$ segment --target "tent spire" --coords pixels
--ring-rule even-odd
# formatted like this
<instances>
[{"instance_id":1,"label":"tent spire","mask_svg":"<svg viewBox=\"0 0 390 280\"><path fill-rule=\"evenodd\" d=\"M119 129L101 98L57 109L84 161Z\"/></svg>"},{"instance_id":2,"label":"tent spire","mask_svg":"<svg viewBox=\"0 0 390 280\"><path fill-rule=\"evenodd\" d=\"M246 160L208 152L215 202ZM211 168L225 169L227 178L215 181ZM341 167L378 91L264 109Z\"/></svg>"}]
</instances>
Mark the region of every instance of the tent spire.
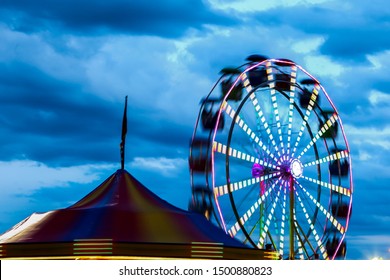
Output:
<instances>
[{"instance_id":1,"label":"tent spire","mask_svg":"<svg viewBox=\"0 0 390 280\"><path fill-rule=\"evenodd\" d=\"M122 131L120 147L121 164L121 168L123 171L124 167L125 149L125 143L127 131L127 102L128 96L126 96L125 99L125 104L123 117L122 126Z\"/></svg>"}]
</instances>

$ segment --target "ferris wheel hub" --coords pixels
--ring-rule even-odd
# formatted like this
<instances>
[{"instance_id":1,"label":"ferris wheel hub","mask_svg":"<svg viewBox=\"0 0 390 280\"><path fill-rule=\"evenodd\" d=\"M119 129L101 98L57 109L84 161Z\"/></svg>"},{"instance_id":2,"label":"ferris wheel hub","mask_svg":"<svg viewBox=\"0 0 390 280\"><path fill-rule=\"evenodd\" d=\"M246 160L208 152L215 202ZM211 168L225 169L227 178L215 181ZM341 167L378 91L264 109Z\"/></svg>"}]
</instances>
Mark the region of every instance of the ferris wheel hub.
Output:
<instances>
[{"instance_id":1,"label":"ferris wheel hub","mask_svg":"<svg viewBox=\"0 0 390 280\"><path fill-rule=\"evenodd\" d=\"M300 160L298 159L293 159L290 164L290 169L291 175L295 178L300 178L302 176L303 172L303 166Z\"/></svg>"}]
</instances>

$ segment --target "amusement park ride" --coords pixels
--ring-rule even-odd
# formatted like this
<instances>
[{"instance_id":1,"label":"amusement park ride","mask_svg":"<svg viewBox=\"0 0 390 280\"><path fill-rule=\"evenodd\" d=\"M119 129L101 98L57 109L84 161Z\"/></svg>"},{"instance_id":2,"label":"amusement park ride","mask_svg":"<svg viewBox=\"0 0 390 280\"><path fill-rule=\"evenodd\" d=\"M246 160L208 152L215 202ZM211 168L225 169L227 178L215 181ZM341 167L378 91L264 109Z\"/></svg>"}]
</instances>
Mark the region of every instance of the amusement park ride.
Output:
<instances>
[{"instance_id":1,"label":"amusement park ride","mask_svg":"<svg viewBox=\"0 0 390 280\"><path fill-rule=\"evenodd\" d=\"M192 193L189 209L200 213L233 237L252 247L277 252L281 259L343 259L346 255L346 234L352 210L352 198L353 190L352 167L349 147L340 116L325 89L317 79L300 66L287 59L272 59L259 55L250 55L246 63L238 67L221 69L221 76L201 103L190 145L189 163Z\"/></svg>"}]
</instances>

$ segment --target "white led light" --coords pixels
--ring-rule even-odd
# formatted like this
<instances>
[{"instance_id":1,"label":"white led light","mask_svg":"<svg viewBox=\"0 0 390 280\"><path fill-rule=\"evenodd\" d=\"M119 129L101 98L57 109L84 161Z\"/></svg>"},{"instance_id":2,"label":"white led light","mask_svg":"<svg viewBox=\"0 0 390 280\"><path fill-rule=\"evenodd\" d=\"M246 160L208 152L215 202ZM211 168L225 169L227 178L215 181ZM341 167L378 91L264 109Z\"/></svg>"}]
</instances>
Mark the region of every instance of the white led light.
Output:
<instances>
[{"instance_id":1,"label":"white led light","mask_svg":"<svg viewBox=\"0 0 390 280\"><path fill-rule=\"evenodd\" d=\"M303 166L301 162L297 159L293 159L290 165L291 174L296 178L300 178L302 176L303 172Z\"/></svg>"}]
</instances>

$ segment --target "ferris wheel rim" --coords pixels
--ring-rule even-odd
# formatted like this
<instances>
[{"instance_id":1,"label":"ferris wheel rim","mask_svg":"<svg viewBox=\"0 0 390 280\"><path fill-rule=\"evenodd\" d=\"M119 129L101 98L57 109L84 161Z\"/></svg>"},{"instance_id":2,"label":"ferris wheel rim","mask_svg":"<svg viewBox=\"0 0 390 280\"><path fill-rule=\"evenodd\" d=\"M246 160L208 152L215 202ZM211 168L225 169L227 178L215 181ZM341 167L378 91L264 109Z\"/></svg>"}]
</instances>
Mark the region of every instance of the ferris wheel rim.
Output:
<instances>
[{"instance_id":1,"label":"ferris wheel rim","mask_svg":"<svg viewBox=\"0 0 390 280\"><path fill-rule=\"evenodd\" d=\"M239 75L228 93L221 102L221 106L218 114L218 118L211 142L213 146L211 155L212 169L212 181L213 189L215 188L214 151L215 136L217 135L217 126L221 115L224 109L224 107L227 101L227 98L231 91L241 78L243 74L254 69L260 65L264 65L267 61L271 62L279 62L282 60L274 59L267 59L269 60L260 62L246 69ZM330 102L332 107L337 115L339 115L333 103L330 99L327 93L323 87L316 79L300 66L288 61L287 64L295 65L297 67L318 83L322 91ZM217 206L218 212L222 220L223 227L225 231L227 231L225 223L223 219L222 211L218 203L218 198L214 190L214 196ZM349 147L348 142L345 135L344 129L341 122L341 118L339 118L340 125L345 144L349 153ZM352 171L350 174L350 187L351 197L349 205L349 212L352 204L352 194L353 190L352 175ZM345 230L348 226L349 220L348 218ZM342 241L345 236L345 231L342 237ZM349 168L351 172L352 167L350 164ZM351 163L350 156L348 155L349 161ZM247 99L250 93L248 93L246 97ZM232 127L234 126L234 122L232 122Z\"/></svg>"}]
</instances>

